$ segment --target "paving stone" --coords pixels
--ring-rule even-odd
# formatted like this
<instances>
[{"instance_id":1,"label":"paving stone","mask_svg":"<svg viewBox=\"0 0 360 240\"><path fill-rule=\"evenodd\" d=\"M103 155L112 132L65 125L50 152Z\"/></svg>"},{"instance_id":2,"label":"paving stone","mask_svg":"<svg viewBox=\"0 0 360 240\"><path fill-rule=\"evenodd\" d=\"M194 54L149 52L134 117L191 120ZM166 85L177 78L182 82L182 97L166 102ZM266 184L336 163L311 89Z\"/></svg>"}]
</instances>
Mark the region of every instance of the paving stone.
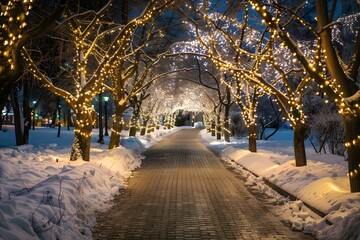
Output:
<instances>
[{"instance_id":1,"label":"paving stone","mask_svg":"<svg viewBox=\"0 0 360 240\"><path fill-rule=\"evenodd\" d=\"M114 207L107 211L98 215L98 223L93 232L94 239L249 239L314 239L300 232L291 231L290 226L282 222L280 218L274 214L274 206L261 199L259 200L245 186L243 180L225 166L201 141L198 134L199 130L192 129L179 131L146 151L142 167L135 171L133 176L129 181L126 190L116 197L114 201Z\"/></svg>"}]
</instances>

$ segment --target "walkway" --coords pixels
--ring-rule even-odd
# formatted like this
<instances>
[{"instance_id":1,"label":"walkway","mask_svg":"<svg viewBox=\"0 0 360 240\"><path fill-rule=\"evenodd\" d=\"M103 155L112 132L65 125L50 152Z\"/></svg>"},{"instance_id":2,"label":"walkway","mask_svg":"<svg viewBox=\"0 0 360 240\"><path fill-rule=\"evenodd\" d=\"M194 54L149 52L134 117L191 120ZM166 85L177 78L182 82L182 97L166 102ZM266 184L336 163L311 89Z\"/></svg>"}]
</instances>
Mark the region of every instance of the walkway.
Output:
<instances>
[{"instance_id":1,"label":"walkway","mask_svg":"<svg viewBox=\"0 0 360 240\"><path fill-rule=\"evenodd\" d=\"M210 151L201 142L198 135L199 130L181 130L145 152L146 157L141 168L136 171L130 180L127 189L115 199L116 205L109 211L101 215L98 220L98 224L93 234L95 239L313 239L303 233L291 231L289 226L282 223L271 211L272 205L258 200L246 188L243 181L237 177L235 173L226 169L225 165Z\"/></svg>"}]
</instances>

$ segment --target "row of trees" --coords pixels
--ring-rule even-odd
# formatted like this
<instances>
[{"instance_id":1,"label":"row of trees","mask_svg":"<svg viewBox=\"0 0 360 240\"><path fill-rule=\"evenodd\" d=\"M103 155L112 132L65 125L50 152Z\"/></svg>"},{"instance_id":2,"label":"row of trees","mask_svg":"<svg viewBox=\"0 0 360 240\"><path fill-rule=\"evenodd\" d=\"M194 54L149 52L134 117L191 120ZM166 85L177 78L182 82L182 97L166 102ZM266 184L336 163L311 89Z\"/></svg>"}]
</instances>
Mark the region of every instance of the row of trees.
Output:
<instances>
[{"instance_id":1,"label":"row of trees","mask_svg":"<svg viewBox=\"0 0 360 240\"><path fill-rule=\"evenodd\" d=\"M309 10L306 1L303 5L295 4L291 1L280 4L257 1L242 2L230 8L217 7L210 2L204 0L203 4L189 4L187 12L183 12L192 28L196 43L189 44L192 48L191 53L201 48L200 54L202 58L207 57L221 71L231 77L231 82L223 77L222 82L231 92L234 99L241 109L249 130L249 151L256 151L256 114L258 98L264 94L270 95L274 99L282 114L294 129L294 147L296 166L306 166L306 157L304 144L306 116L303 101L305 95L321 95L324 103L334 103L342 117L345 130L345 144L349 166L349 175L351 191L356 192L360 191L360 141L359 88L356 82L359 76L360 56L360 35L356 27L351 32L353 25L358 26L357 14L353 15L350 22L345 17L333 22L337 1L333 1L333 6L328 6L328 1L316 1L316 22L308 22L309 17L303 13ZM346 55L341 53L333 38L341 32L347 33L341 37L353 39ZM307 33L306 37L297 33L294 29Z\"/></svg>"},{"instance_id":2,"label":"row of trees","mask_svg":"<svg viewBox=\"0 0 360 240\"><path fill-rule=\"evenodd\" d=\"M46 9L51 13L45 18L38 17L40 6L28 1L11 1L2 6L1 23L2 38L1 55L1 104L5 104L10 93L28 92L30 80L33 76L41 82L42 86L63 99L76 115L75 137L71 155L71 160L82 159L88 162L92 127L96 116L91 104L92 99L106 90L111 93L115 110L109 148L118 147L124 111L133 108L132 128L129 133L133 135L141 117L143 124L159 125L161 113L167 124L173 123L176 109L203 111L206 121L219 139L222 131L229 142L229 122L230 108L235 104L241 109L243 118L248 128L249 151L256 151L258 103L265 95L273 99L280 112L275 119L281 115L294 127L294 149L297 167L306 165L305 143L307 115L312 107L312 101L305 100L317 98L338 108L345 130L345 144L348 156L351 191L360 192L360 143L359 88L357 83L360 61L360 37L357 30L358 16L339 18L335 21L335 11L338 1L332 1L331 7L326 0L316 1L315 5L306 2L302 4L286 1L281 3L262 1L193 1L170 8L175 1L165 0L137 1L136 8L131 9L128 1L117 2L107 1L75 5L64 0L59 0L56 5L48 4ZM19 114L23 111L28 118L32 107L29 103L29 97L17 98L18 94L12 94L13 101L18 103ZM18 120L19 143L26 143L26 121ZM349 38L353 40L346 54L341 54L342 42L349 42ZM169 45L186 37L193 40ZM191 32L186 36L182 31L184 24ZM200 84L203 88L193 87L193 83ZM311 21L316 14L317 21ZM26 27L28 21L32 26Z\"/></svg>"},{"instance_id":3,"label":"row of trees","mask_svg":"<svg viewBox=\"0 0 360 240\"><path fill-rule=\"evenodd\" d=\"M112 0L101 6L88 6L87 10L81 11L80 6L77 8L67 5L65 1L60 1L48 18L44 19L32 29L25 31L26 17L33 5L32 1L9 1L7 5L1 7L6 10L2 13L2 21L10 25L3 24L2 29L5 33L4 36L17 36L11 40L3 39L5 50L1 52L5 57L7 65L2 70L2 98L7 99L9 90L20 83L28 85L28 80L24 76L29 73L41 82L43 87L65 100L66 104L71 108L76 116L75 135L71 156L71 160L82 159L88 162L92 129L96 114L91 104L93 98L106 89L112 93L115 107L115 112L111 134L109 148L118 147L122 123L122 116L126 109L132 106L139 105L143 99L147 97L146 92L152 82L166 73L162 73L156 76L152 74L155 65L161 58L161 49L155 48L156 44L163 44L162 22L159 20L163 10L170 6L174 1L149 1L145 4L140 2L137 9L142 11L130 20L129 6L126 0L116 6L121 9L121 19L115 21L112 17ZM17 127L17 132L22 133L28 130L30 116L26 119L19 115ZM37 49L26 43L36 37L43 38L50 42L46 45L40 45ZM52 48L56 55L56 59L44 59L43 52L48 51ZM57 31L48 33L50 37L39 35L50 27L52 22ZM21 106L17 112L22 113L23 106L30 106L29 99L19 99ZM57 73L55 78L51 73L47 65L50 61ZM34 34L29 34L37 29L41 29ZM25 141L18 141L18 144L28 143ZM26 72L24 66L28 66ZM54 23L59 20L58 24Z\"/></svg>"}]
</instances>

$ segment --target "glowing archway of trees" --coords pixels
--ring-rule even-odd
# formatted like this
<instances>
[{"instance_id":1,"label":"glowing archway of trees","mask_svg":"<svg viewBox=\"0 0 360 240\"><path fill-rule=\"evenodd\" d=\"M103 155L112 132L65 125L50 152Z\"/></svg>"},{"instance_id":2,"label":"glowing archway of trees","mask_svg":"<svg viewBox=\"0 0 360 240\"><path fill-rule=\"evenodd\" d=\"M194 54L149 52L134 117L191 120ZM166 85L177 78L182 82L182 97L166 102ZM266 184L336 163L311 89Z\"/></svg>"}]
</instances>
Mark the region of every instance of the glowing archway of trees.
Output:
<instances>
[{"instance_id":1,"label":"glowing archway of trees","mask_svg":"<svg viewBox=\"0 0 360 240\"><path fill-rule=\"evenodd\" d=\"M283 113L295 128L295 135L305 121L301 101L302 92L309 82L313 83L337 105L345 126L346 138L345 144L348 154L350 187L352 192L360 192L360 89L356 82L359 76L360 56L360 35L358 28L350 57L346 59L341 56L334 45L332 28L341 22L333 22L327 0L315 0L317 23L316 29L295 12L276 2L267 3L257 0L242 3L244 12L242 22L233 17L210 12L209 1L200 1L201 4L188 5L186 14L195 14L202 17L196 21L188 17L195 28L195 37L203 47L202 52L194 52L190 53L198 56L207 57L222 71L228 73L236 82L222 81L232 91L233 96L241 107L241 100L258 94L269 94L275 97ZM75 138L71 156L72 161L78 158L89 160L90 139L94 117L91 101L96 94L103 91L105 79L109 76L110 71L116 69L115 63L132 59L137 51L127 51L132 45L134 32L140 27L150 22L154 13L160 13L175 1L172 0L151 0L140 16L121 26L102 28L102 20L112 1L95 13L91 13L86 23L80 21L85 14L70 17L66 22L71 30L76 51L76 94L70 92L55 85L36 65L24 47L23 54L30 71L52 92L64 98L66 102L74 111L77 116L77 126L75 130ZM1 60L0 73L8 77L19 76L11 73L17 69L20 50L25 45L22 41L27 37L22 35L26 23L24 19L30 9L31 1L10 1L1 14L2 23L1 28L3 44L0 49ZM291 22L295 22L311 34L316 44L306 46L293 35L289 27ZM162 106L154 106L153 110L160 111L173 115L173 109L178 107L173 101L164 101ZM307 164L305 154L295 148L295 157L301 160L299 166ZM255 28L250 25L249 16L258 13L252 21L262 20L263 27ZM257 31L263 33L261 39L251 47L248 42ZM111 43L105 44L103 40L104 36L111 36ZM294 143L304 141L301 135ZM289 80L297 78L296 86ZM129 73L126 77L134 74L133 67ZM89 59L96 59L96 67L92 68L94 61ZM239 31L232 32L231 25ZM114 101L124 101L123 97ZM255 103L251 110L257 109ZM248 10L251 5L254 10ZM250 112L244 108L243 112Z\"/></svg>"},{"instance_id":2,"label":"glowing archway of trees","mask_svg":"<svg viewBox=\"0 0 360 240\"><path fill-rule=\"evenodd\" d=\"M243 115L249 128L249 149L256 152L256 108L258 95L262 95L266 93L274 96L287 119L293 126L295 130L294 139L294 145L296 165L301 166L306 165L306 159L304 143L304 120L306 116L303 114L301 102L301 93L304 83L308 81L308 77L303 77L303 81L300 82L295 89L290 87L290 78L293 74L297 74L303 71L294 65L276 60L275 50L277 51L272 35L265 37L267 33L266 28L263 34L254 29L247 29L247 17L243 25L234 20L228 19L220 14L209 14L196 10L202 17L206 24L206 31L204 31L198 23L192 19L189 20L195 28L194 32L198 41L206 50L205 55L213 61L217 66L232 75L235 81L234 83L225 81L222 82L232 90L232 84L235 84L235 89L231 92L235 100L243 111ZM254 33L258 35L259 41L254 42L252 38ZM269 76L262 75L263 73L273 71L275 75ZM230 49L224 51L224 44ZM243 84L243 81L251 82L252 84ZM240 88L247 85L247 91ZM290 63L293 63L289 57ZM244 99L243 95L247 95ZM236 31L233 29L240 29Z\"/></svg>"},{"instance_id":3,"label":"glowing archway of trees","mask_svg":"<svg viewBox=\"0 0 360 240\"><path fill-rule=\"evenodd\" d=\"M327 1L316 1L316 9L318 30L316 30L296 13L279 4L273 3L269 4L254 0L249 2L258 13L269 30L268 43L262 54L251 52L241 47L241 41L234 41L231 35L222 29L219 23L228 19L215 14L208 14L202 11L210 9L203 6L188 5L189 10L198 13L206 23L201 25L190 18L191 23L196 27L195 34L200 43L207 49L207 54L219 68L228 71L240 80L246 80L258 85L267 93L277 97L278 103L282 109L288 109L288 120L295 120L295 130L297 124L302 125L305 117L302 112L301 93L309 81L316 83L320 89L324 93L337 104L339 111L343 116L346 134L346 145L348 152L350 186L352 192L360 192L360 120L360 100L359 88L355 83L359 73L360 59L360 34L357 32L352 54L348 60L342 59L334 47L331 30L332 24L328 10ZM222 55L216 40L212 34L205 41L202 33L203 27L207 28L212 27L217 31L222 32L234 49L251 61L260 62L255 64L255 69L237 65L235 60L228 59ZM281 46L292 53L292 61L300 63L301 70L293 69L302 78L296 89L290 87L286 80L289 72L280 67L274 56L272 47L277 40L283 41ZM290 21L297 21L315 37L315 47L305 46L310 50L305 54L303 47L286 29ZM283 89L276 88L276 83L264 81L263 75L264 71L261 67L264 63L270 65L278 72L279 80L283 79L282 84ZM284 13L290 16L290 20L284 17Z\"/></svg>"}]
</instances>

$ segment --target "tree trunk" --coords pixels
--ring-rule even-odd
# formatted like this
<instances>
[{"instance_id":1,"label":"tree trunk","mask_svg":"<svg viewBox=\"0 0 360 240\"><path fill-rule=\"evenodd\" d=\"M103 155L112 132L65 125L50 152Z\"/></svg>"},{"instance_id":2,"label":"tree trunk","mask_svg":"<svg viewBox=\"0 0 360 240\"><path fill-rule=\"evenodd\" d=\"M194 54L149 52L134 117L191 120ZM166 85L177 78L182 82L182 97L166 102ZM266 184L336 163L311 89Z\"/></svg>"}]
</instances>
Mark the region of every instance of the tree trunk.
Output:
<instances>
[{"instance_id":1,"label":"tree trunk","mask_svg":"<svg viewBox=\"0 0 360 240\"><path fill-rule=\"evenodd\" d=\"M78 114L76 116L76 121L77 123L74 130L75 134L74 141L72 147L71 153L70 160L73 161L80 159L84 161L90 161L90 147L92 131L92 126L94 121L96 117L96 113L92 109L90 106L87 106L86 110L82 109L77 109ZM77 106L81 106L80 104Z\"/></svg>"},{"instance_id":2,"label":"tree trunk","mask_svg":"<svg viewBox=\"0 0 360 240\"><path fill-rule=\"evenodd\" d=\"M140 135L143 136L145 135L146 131L146 126L142 126L140 131Z\"/></svg>"},{"instance_id":3,"label":"tree trunk","mask_svg":"<svg viewBox=\"0 0 360 240\"><path fill-rule=\"evenodd\" d=\"M144 136L146 132L147 125L148 119L144 118L143 117L142 121L140 133L141 136ZM168 129L170 129L170 125L169 124Z\"/></svg>"},{"instance_id":4,"label":"tree trunk","mask_svg":"<svg viewBox=\"0 0 360 240\"><path fill-rule=\"evenodd\" d=\"M122 126L121 117L118 117L116 116L113 122L113 125L110 137L109 145L109 149L112 149L119 146L120 144L120 137L122 129Z\"/></svg>"},{"instance_id":5,"label":"tree trunk","mask_svg":"<svg viewBox=\"0 0 360 240\"><path fill-rule=\"evenodd\" d=\"M70 159L71 161L75 161L79 159L81 159L84 161L90 161L90 151L91 137L92 127L91 127L89 132L88 128L90 127L79 129L81 128L75 127L75 134L74 141L72 147Z\"/></svg>"},{"instance_id":6,"label":"tree trunk","mask_svg":"<svg viewBox=\"0 0 360 240\"><path fill-rule=\"evenodd\" d=\"M344 115L343 118L345 128L346 136L346 144L348 155L348 174L350 182L350 188L351 192L360 192L360 119L359 115Z\"/></svg>"},{"instance_id":7,"label":"tree trunk","mask_svg":"<svg viewBox=\"0 0 360 240\"><path fill-rule=\"evenodd\" d=\"M161 117L157 116L155 122L156 120L156 129L159 130L160 128L160 118Z\"/></svg>"},{"instance_id":8,"label":"tree trunk","mask_svg":"<svg viewBox=\"0 0 360 240\"><path fill-rule=\"evenodd\" d=\"M53 113L51 125L51 127L55 128L56 123L57 109L56 107Z\"/></svg>"},{"instance_id":9,"label":"tree trunk","mask_svg":"<svg viewBox=\"0 0 360 240\"><path fill-rule=\"evenodd\" d=\"M153 133L154 125L154 120L151 118L149 118L147 122L147 132L149 135L152 131Z\"/></svg>"},{"instance_id":10,"label":"tree trunk","mask_svg":"<svg viewBox=\"0 0 360 240\"><path fill-rule=\"evenodd\" d=\"M16 145L25 145L23 133L24 130L25 120L23 116L22 107L19 103L19 100L16 92L15 90L12 94L13 110L14 115L15 133L16 141Z\"/></svg>"},{"instance_id":11,"label":"tree trunk","mask_svg":"<svg viewBox=\"0 0 360 240\"><path fill-rule=\"evenodd\" d=\"M129 130L129 136L131 137L132 136L136 136L137 128L136 126L131 126Z\"/></svg>"},{"instance_id":12,"label":"tree trunk","mask_svg":"<svg viewBox=\"0 0 360 240\"><path fill-rule=\"evenodd\" d=\"M169 121L170 125L170 129L174 128L175 124L175 120L176 118L175 114L173 115L171 115L170 118L170 123Z\"/></svg>"},{"instance_id":13,"label":"tree trunk","mask_svg":"<svg viewBox=\"0 0 360 240\"><path fill-rule=\"evenodd\" d=\"M215 136L216 134L215 127L216 129L215 122L213 119L211 122L211 136Z\"/></svg>"},{"instance_id":14,"label":"tree trunk","mask_svg":"<svg viewBox=\"0 0 360 240\"><path fill-rule=\"evenodd\" d=\"M131 126L129 130L129 136L136 136L136 133L138 129L138 128L137 124L138 125L140 110L139 112L140 108L141 107L135 106L133 112L133 114L130 121L131 122Z\"/></svg>"},{"instance_id":15,"label":"tree trunk","mask_svg":"<svg viewBox=\"0 0 360 240\"><path fill-rule=\"evenodd\" d=\"M305 131L304 124L300 122L294 126L294 144L295 162L297 167L304 166L308 165L307 164L305 149L304 143L305 137Z\"/></svg>"},{"instance_id":16,"label":"tree trunk","mask_svg":"<svg viewBox=\"0 0 360 240\"><path fill-rule=\"evenodd\" d=\"M0 83L1 81L0 88L0 110L2 110L6 105L8 98L10 92L11 94L13 87L13 82L12 78L8 78L7 76L1 75L0 76ZM2 124L5 124L3 121ZM1 125L0 129L1 131L1 127L2 127Z\"/></svg>"},{"instance_id":17,"label":"tree trunk","mask_svg":"<svg viewBox=\"0 0 360 240\"><path fill-rule=\"evenodd\" d=\"M225 104L224 119L224 124L223 122L224 130L224 139L226 142L230 142L230 133L229 120L230 110L230 106L228 103L226 106Z\"/></svg>"},{"instance_id":18,"label":"tree trunk","mask_svg":"<svg viewBox=\"0 0 360 240\"><path fill-rule=\"evenodd\" d=\"M221 123L220 116L217 117L216 128L216 138L217 140L221 140L221 129L222 131L221 127Z\"/></svg>"},{"instance_id":19,"label":"tree trunk","mask_svg":"<svg viewBox=\"0 0 360 240\"><path fill-rule=\"evenodd\" d=\"M30 90L29 90L31 83L32 82L24 81L23 83L24 92L23 90L24 97L22 106L22 110L21 109L20 107L19 111L22 111L23 111L21 115L23 116L23 128L22 130L23 144L28 144L29 142L29 137L31 126L31 115L32 111L34 114L34 118L35 120L35 106L33 106L34 109L33 109L29 106L30 100Z\"/></svg>"},{"instance_id":20,"label":"tree trunk","mask_svg":"<svg viewBox=\"0 0 360 240\"><path fill-rule=\"evenodd\" d=\"M29 139L31 124L31 108L28 106L24 105L23 107L25 116L23 120L24 121L23 134L23 144L27 144L29 143ZM24 104L26 104L25 101Z\"/></svg>"},{"instance_id":21,"label":"tree trunk","mask_svg":"<svg viewBox=\"0 0 360 240\"><path fill-rule=\"evenodd\" d=\"M216 127L216 138L217 140L221 140L221 134L222 136L221 132L222 128L221 130L221 124L218 124Z\"/></svg>"},{"instance_id":22,"label":"tree trunk","mask_svg":"<svg viewBox=\"0 0 360 240\"><path fill-rule=\"evenodd\" d=\"M147 132L146 130L147 134L150 134L152 132L153 126L152 124L148 124L147 128Z\"/></svg>"},{"instance_id":23,"label":"tree trunk","mask_svg":"<svg viewBox=\"0 0 360 240\"><path fill-rule=\"evenodd\" d=\"M170 129L171 122L170 115L171 114L166 114L164 122L165 123L164 126L165 126L164 129Z\"/></svg>"},{"instance_id":24,"label":"tree trunk","mask_svg":"<svg viewBox=\"0 0 360 240\"><path fill-rule=\"evenodd\" d=\"M122 107L115 107L116 109L116 114L114 118L113 125L111 132L111 134L109 144L109 149L112 149L119 146L120 144L120 138L123 125L122 123L122 119L124 110L122 110Z\"/></svg>"},{"instance_id":25,"label":"tree trunk","mask_svg":"<svg viewBox=\"0 0 360 240\"><path fill-rule=\"evenodd\" d=\"M248 128L248 150L251 152L257 152L257 127L255 123L251 123Z\"/></svg>"},{"instance_id":26,"label":"tree trunk","mask_svg":"<svg viewBox=\"0 0 360 240\"><path fill-rule=\"evenodd\" d=\"M126 102L124 105L120 105L115 102L115 116L113 120L113 127L112 127L110 139L109 144L109 149L112 149L119 146L120 144L120 138L123 125L123 115L126 109Z\"/></svg>"}]
</instances>

